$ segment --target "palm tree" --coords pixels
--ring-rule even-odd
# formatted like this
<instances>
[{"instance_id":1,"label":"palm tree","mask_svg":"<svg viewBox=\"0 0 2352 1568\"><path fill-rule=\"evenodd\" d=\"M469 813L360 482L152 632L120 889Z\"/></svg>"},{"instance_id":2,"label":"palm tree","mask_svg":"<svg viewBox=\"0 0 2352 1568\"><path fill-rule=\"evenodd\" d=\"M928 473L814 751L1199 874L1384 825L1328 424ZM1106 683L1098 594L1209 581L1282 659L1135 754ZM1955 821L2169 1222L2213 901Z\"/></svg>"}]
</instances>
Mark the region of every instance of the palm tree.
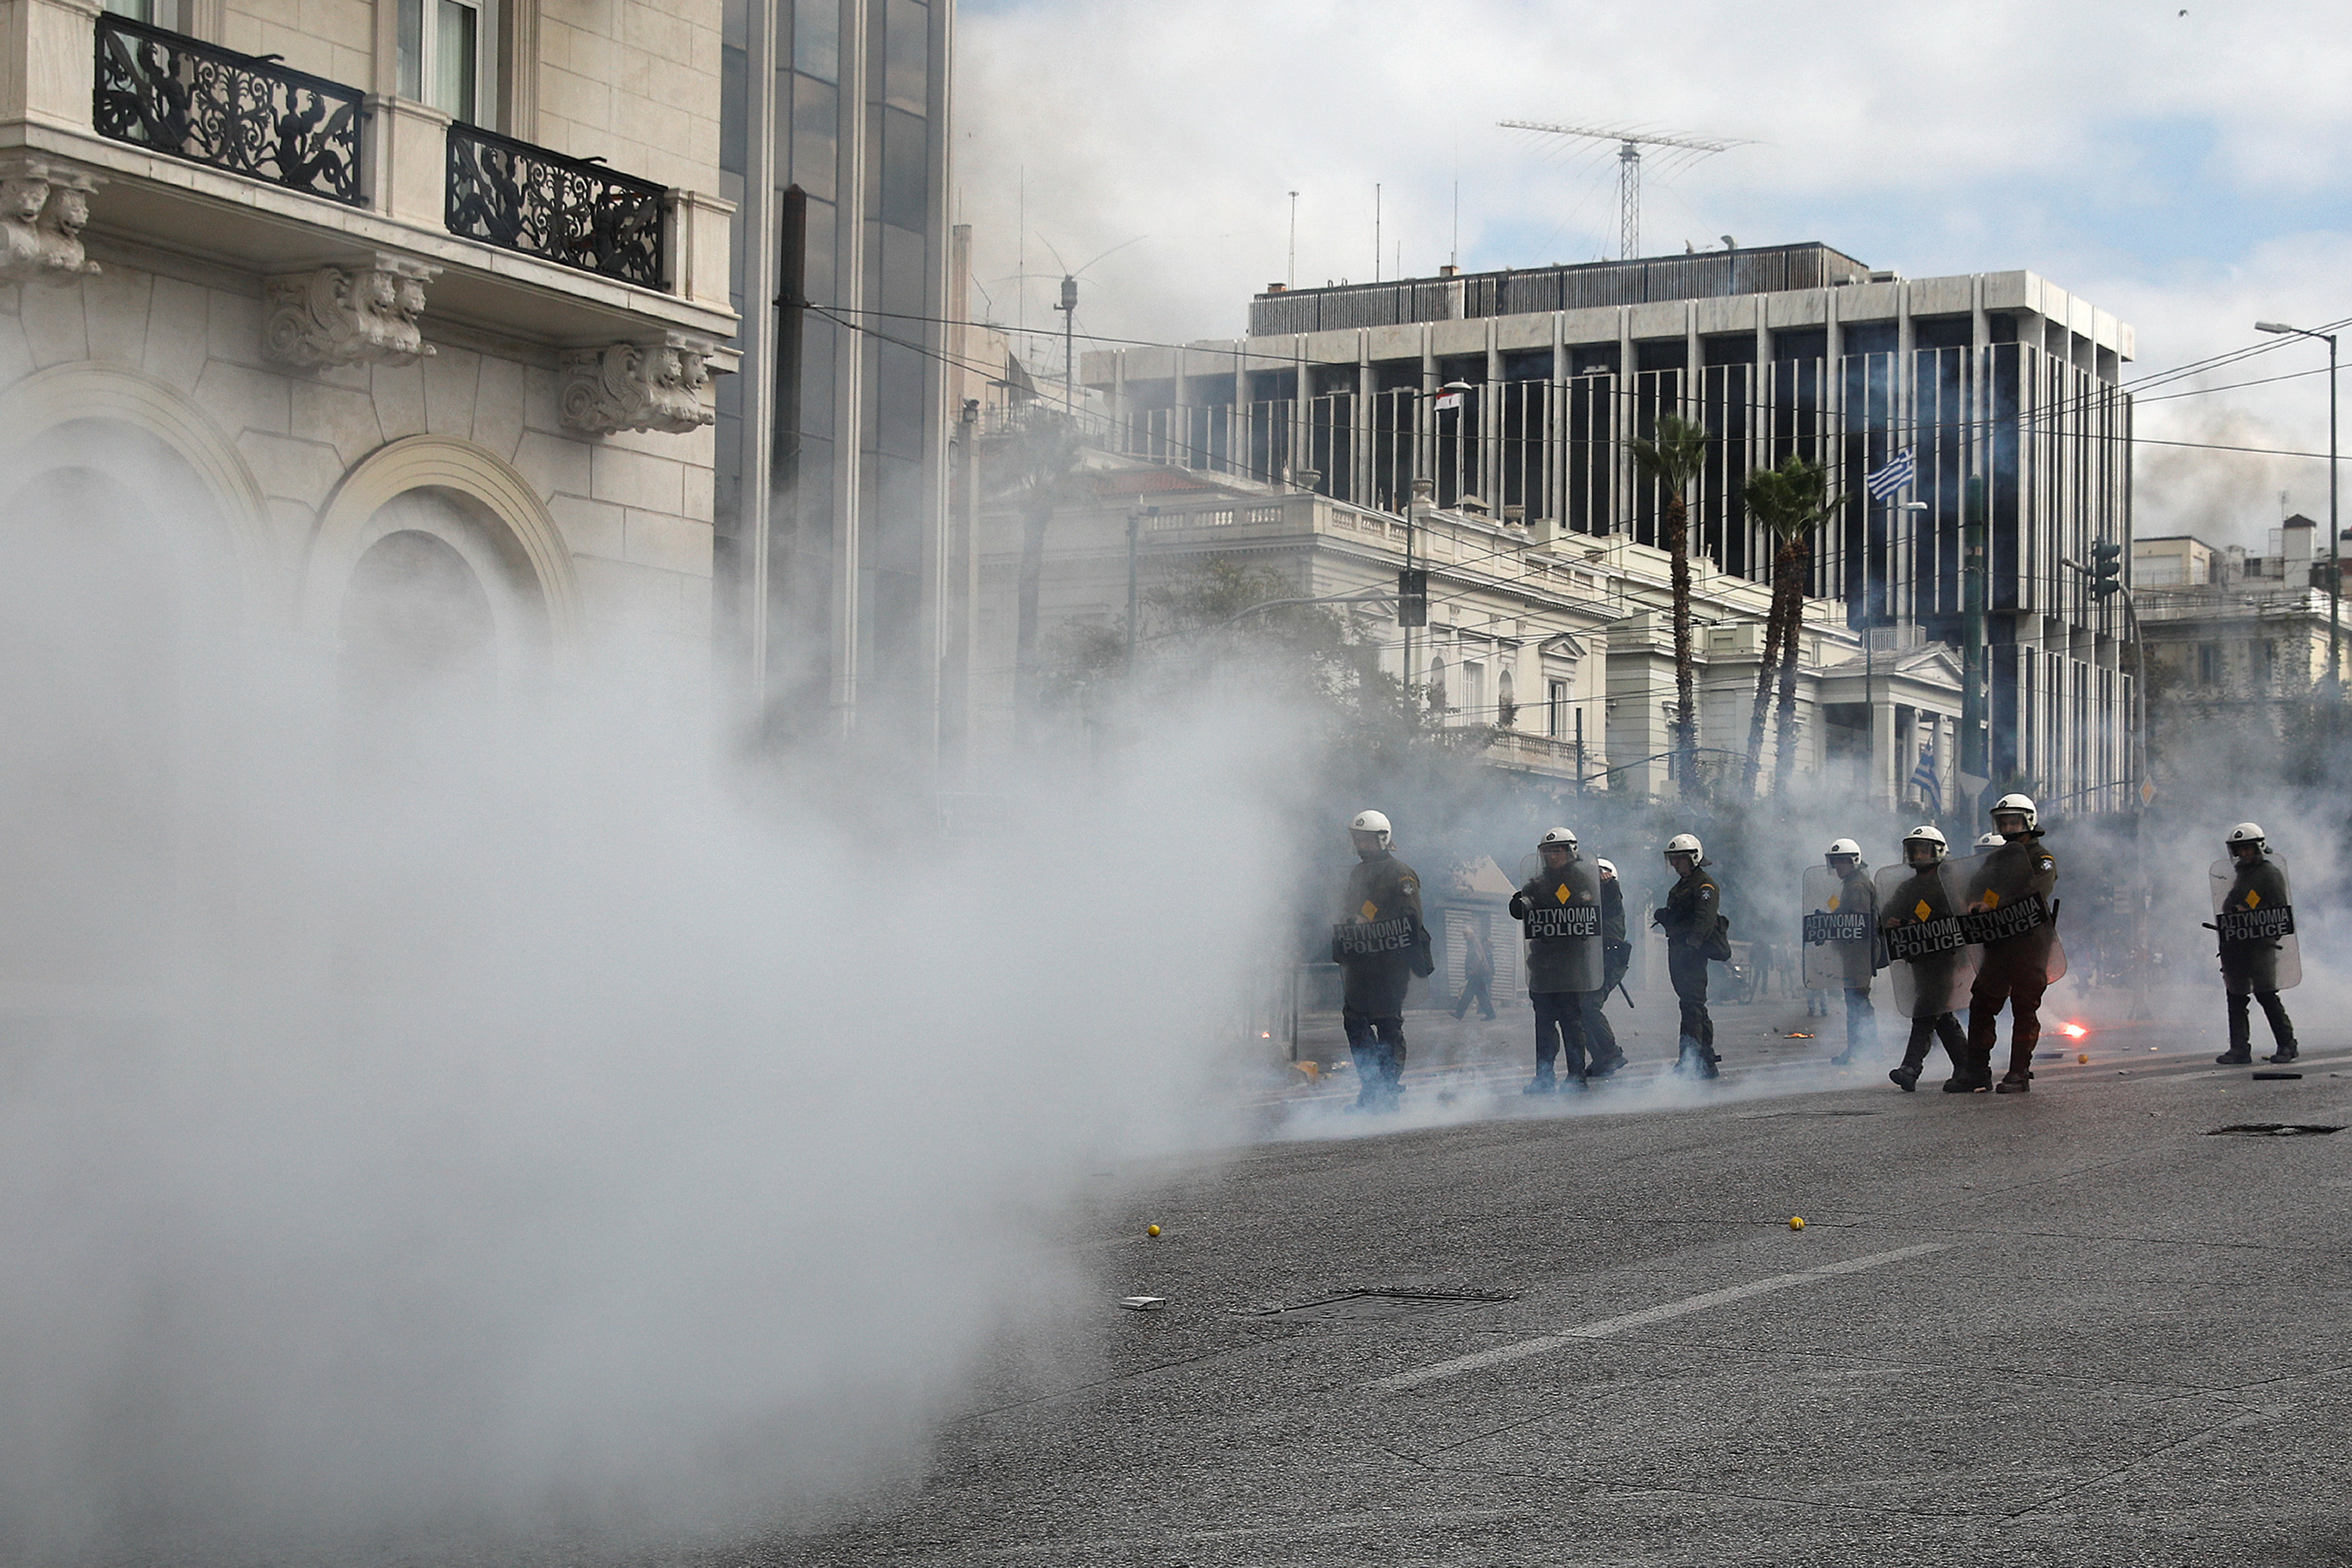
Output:
<instances>
[{"instance_id":1,"label":"palm tree","mask_svg":"<svg viewBox=\"0 0 2352 1568\"><path fill-rule=\"evenodd\" d=\"M1832 508L1826 496L1826 469L1793 454L1779 467L1751 473L1744 488L1748 512L1778 543L1773 563L1772 594L1751 719L1747 782L1751 797L1757 792L1763 759L1765 734L1776 676L1784 667L1793 677L1801 620L1805 577L1815 530L1826 520ZM1776 788L1785 779L1784 758L1775 758Z\"/></svg>"},{"instance_id":2,"label":"palm tree","mask_svg":"<svg viewBox=\"0 0 2352 1568\"><path fill-rule=\"evenodd\" d=\"M1671 586L1676 688L1675 746L1677 775L1686 793L1695 782L1697 722L1692 629L1690 556L1687 526L1687 495L1704 470L1708 436L1703 425L1673 413L1660 413L1652 438L1634 437L1630 444L1642 473L1660 486L1664 504L1664 526L1671 558Z\"/></svg>"}]
</instances>

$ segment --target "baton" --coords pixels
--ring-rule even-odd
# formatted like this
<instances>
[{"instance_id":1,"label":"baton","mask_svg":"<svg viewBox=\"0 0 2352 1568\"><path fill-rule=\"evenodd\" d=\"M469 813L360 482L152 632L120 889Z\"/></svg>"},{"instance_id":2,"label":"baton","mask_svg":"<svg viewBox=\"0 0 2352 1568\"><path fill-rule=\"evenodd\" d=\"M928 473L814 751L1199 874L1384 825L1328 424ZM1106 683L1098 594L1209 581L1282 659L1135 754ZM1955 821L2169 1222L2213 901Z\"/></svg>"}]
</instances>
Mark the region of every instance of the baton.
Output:
<instances>
[{"instance_id":1,"label":"baton","mask_svg":"<svg viewBox=\"0 0 2352 1568\"><path fill-rule=\"evenodd\" d=\"M1615 988L1620 995L1623 997L1627 1003L1629 1009L1635 1009L1635 1004L1621 977Z\"/></svg>"}]
</instances>

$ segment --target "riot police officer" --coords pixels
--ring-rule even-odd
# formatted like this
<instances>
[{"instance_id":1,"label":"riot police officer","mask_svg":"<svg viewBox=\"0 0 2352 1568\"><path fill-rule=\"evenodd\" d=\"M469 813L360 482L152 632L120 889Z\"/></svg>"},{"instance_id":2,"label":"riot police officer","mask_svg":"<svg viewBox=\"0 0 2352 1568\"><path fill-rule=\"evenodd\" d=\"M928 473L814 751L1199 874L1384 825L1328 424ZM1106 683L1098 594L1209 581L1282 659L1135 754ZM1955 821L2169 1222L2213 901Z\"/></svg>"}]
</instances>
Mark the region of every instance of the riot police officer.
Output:
<instances>
[{"instance_id":1,"label":"riot police officer","mask_svg":"<svg viewBox=\"0 0 2352 1568\"><path fill-rule=\"evenodd\" d=\"M2228 858L2214 867L2219 955L2228 1009L2229 1048L2215 1060L2223 1065L2251 1062L2250 996L2262 1006L2274 1041L2274 1051L2265 1060L2277 1065L2298 1059L2297 1036L2277 993L2300 978L2299 956L2295 950L2290 892L2284 865L2270 853L2264 831L2258 823L2243 822L2231 829L2224 841Z\"/></svg>"},{"instance_id":2,"label":"riot police officer","mask_svg":"<svg viewBox=\"0 0 2352 1568\"><path fill-rule=\"evenodd\" d=\"M1580 993L1583 1006L1582 1021L1590 1057L1587 1078L1604 1077L1624 1066L1626 1060L1604 1011L1606 998L1621 985L1631 963L1632 946L1626 936L1623 893L1614 863L1605 858L1595 860L1601 896L1602 973L1601 987L1596 990Z\"/></svg>"},{"instance_id":3,"label":"riot police officer","mask_svg":"<svg viewBox=\"0 0 2352 1568\"><path fill-rule=\"evenodd\" d=\"M1860 915L1871 934L1866 939L1843 941L1833 944L1844 998L1846 1034L1844 1048L1831 1059L1837 1065L1846 1065L1862 1057L1876 1055L1879 1043L1870 987L1876 968L1877 893L1857 842L1849 837L1833 841L1825 853L1825 866L1837 889L1838 909Z\"/></svg>"},{"instance_id":4,"label":"riot police officer","mask_svg":"<svg viewBox=\"0 0 2352 1568\"><path fill-rule=\"evenodd\" d=\"M1539 870L1512 896L1509 913L1522 923L1526 938L1528 988L1536 1019L1536 1070L1526 1093L1551 1093L1559 1086L1554 1058L1563 1058L1569 1086L1582 1089L1587 1069L1583 997L1599 988L1602 973L1602 929L1598 869L1579 857L1576 835L1565 827L1548 830L1538 841Z\"/></svg>"},{"instance_id":5,"label":"riot police officer","mask_svg":"<svg viewBox=\"0 0 2352 1568\"><path fill-rule=\"evenodd\" d=\"M1360 1083L1359 1108L1392 1107L1401 1094L1401 1078L1408 1050L1402 1025L1403 1005L1412 977L1433 972L1429 933L1423 922L1419 879L1413 870L1392 855L1391 821L1378 810L1364 810L1351 819L1349 831L1359 862L1350 869L1333 938L1332 960L1345 968L1342 1022Z\"/></svg>"},{"instance_id":6,"label":"riot police officer","mask_svg":"<svg viewBox=\"0 0 2352 1568\"><path fill-rule=\"evenodd\" d=\"M1719 1076L1719 1056L1714 1049L1714 1031L1707 1006L1708 962L1727 951L1720 909L1720 889L1706 871L1702 844L1696 835L1685 833L1671 838L1664 852L1664 861L1677 879L1668 893L1665 904L1654 912L1653 923L1662 929L1667 940L1669 977L1681 1009L1676 1071L1692 1071L1704 1080Z\"/></svg>"},{"instance_id":7,"label":"riot police officer","mask_svg":"<svg viewBox=\"0 0 2352 1568\"><path fill-rule=\"evenodd\" d=\"M1940 1039L1958 1077L1967 1075L1967 1039L1954 1009L1976 972L1976 954L1958 930L1957 917L1964 901L1945 835L1930 824L1921 824L1902 839L1903 867L1883 869L1880 926L1893 936L1908 936L1917 950L1890 964L1897 1009L1911 1020L1903 1062L1889 1071L1890 1080L1907 1093L1915 1092L1932 1041Z\"/></svg>"},{"instance_id":8,"label":"riot police officer","mask_svg":"<svg viewBox=\"0 0 2352 1568\"><path fill-rule=\"evenodd\" d=\"M2039 1004L2050 981L2063 971L2052 917L2058 863L2042 843L2035 803L2024 794L2010 793L1996 800L1989 814L2003 843L1984 854L1967 884L1968 914L1981 942L1980 964L1970 991L1968 1070L1945 1084L1946 1092L1971 1092L1991 1086L2002 1094L2030 1092L2032 1054L2040 1035ZM2011 1051L2009 1069L1997 1086L1990 1085L1990 1059L2004 1003L2011 1010Z\"/></svg>"}]
</instances>

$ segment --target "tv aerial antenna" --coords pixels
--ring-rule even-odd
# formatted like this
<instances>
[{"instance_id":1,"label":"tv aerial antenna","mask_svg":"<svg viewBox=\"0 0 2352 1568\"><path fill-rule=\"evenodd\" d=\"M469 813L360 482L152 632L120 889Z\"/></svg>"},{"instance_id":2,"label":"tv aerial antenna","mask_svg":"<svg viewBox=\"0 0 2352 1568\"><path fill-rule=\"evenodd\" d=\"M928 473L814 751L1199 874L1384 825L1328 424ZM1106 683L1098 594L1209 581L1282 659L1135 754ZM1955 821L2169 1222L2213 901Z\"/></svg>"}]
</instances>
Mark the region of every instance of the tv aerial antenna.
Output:
<instances>
[{"instance_id":1,"label":"tv aerial antenna","mask_svg":"<svg viewBox=\"0 0 2352 1568\"><path fill-rule=\"evenodd\" d=\"M1640 254L1640 218L1643 149L1648 147L1671 150L1685 162L1753 142L1743 139L1714 139L1658 134L1615 128L1574 126L1519 120L1499 120L1500 128L1528 131L1596 143L1617 142L1622 223L1622 259L1633 259Z\"/></svg>"}]
</instances>

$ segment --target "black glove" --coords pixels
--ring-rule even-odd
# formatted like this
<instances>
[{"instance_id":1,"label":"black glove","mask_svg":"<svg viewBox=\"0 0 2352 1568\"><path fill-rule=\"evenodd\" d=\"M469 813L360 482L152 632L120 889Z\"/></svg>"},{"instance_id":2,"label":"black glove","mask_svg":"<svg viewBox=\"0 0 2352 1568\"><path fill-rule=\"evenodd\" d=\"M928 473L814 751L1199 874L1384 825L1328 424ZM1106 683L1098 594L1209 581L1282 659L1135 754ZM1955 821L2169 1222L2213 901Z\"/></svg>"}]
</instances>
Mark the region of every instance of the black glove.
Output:
<instances>
[{"instance_id":1,"label":"black glove","mask_svg":"<svg viewBox=\"0 0 2352 1568\"><path fill-rule=\"evenodd\" d=\"M1514 919L1523 922L1527 919L1528 910L1524 894L1515 893L1508 904L1508 912Z\"/></svg>"}]
</instances>

